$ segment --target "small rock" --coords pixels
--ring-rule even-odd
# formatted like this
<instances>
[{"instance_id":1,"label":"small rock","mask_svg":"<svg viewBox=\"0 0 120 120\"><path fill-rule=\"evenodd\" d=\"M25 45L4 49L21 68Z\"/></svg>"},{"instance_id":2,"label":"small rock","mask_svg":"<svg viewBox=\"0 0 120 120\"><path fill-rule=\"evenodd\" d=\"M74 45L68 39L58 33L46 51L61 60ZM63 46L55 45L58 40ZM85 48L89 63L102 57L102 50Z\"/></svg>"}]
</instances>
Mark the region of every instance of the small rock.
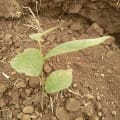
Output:
<instances>
[{"instance_id":1,"label":"small rock","mask_svg":"<svg viewBox=\"0 0 120 120\"><path fill-rule=\"evenodd\" d=\"M94 111L94 107L92 103L90 104L88 104L85 108L84 112L87 116L91 117L94 113L95 109Z\"/></svg>"},{"instance_id":2,"label":"small rock","mask_svg":"<svg viewBox=\"0 0 120 120\"><path fill-rule=\"evenodd\" d=\"M18 89L21 88L25 88L26 87L26 83L22 80L17 80L19 81L15 83L15 85Z\"/></svg>"},{"instance_id":3,"label":"small rock","mask_svg":"<svg viewBox=\"0 0 120 120\"><path fill-rule=\"evenodd\" d=\"M34 110L33 106L29 105L31 106L25 106L23 109L23 113L28 113L29 114L34 112Z\"/></svg>"},{"instance_id":4,"label":"small rock","mask_svg":"<svg viewBox=\"0 0 120 120\"><path fill-rule=\"evenodd\" d=\"M29 86L32 88L36 88L40 86L40 80L36 78L33 78L29 80Z\"/></svg>"},{"instance_id":5,"label":"small rock","mask_svg":"<svg viewBox=\"0 0 120 120\"><path fill-rule=\"evenodd\" d=\"M97 95L96 98L97 101L100 101L101 100L101 96L99 95Z\"/></svg>"},{"instance_id":6,"label":"small rock","mask_svg":"<svg viewBox=\"0 0 120 120\"><path fill-rule=\"evenodd\" d=\"M74 120L85 120L81 117L79 117Z\"/></svg>"},{"instance_id":7,"label":"small rock","mask_svg":"<svg viewBox=\"0 0 120 120\"><path fill-rule=\"evenodd\" d=\"M88 99L92 99L90 100L94 99L94 96L90 94L86 94L85 97Z\"/></svg>"},{"instance_id":8,"label":"small rock","mask_svg":"<svg viewBox=\"0 0 120 120\"><path fill-rule=\"evenodd\" d=\"M7 89L8 88L8 84L4 82L1 82L0 85L0 94L4 93Z\"/></svg>"},{"instance_id":9,"label":"small rock","mask_svg":"<svg viewBox=\"0 0 120 120\"><path fill-rule=\"evenodd\" d=\"M115 117L117 113L114 109L112 112L113 117L114 115Z\"/></svg>"},{"instance_id":10,"label":"small rock","mask_svg":"<svg viewBox=\"0 0 120 120\"><path fill-rule=\"evenodd\" d=\"M67 99L65 106L68 111L73 111L74 112L78 110L79 110L80 106L80 105L79 101L73 98L68 98L70 99Z\"/></svg>"},{"instance_id":11,"label":"small rock","mask_svg":"<svg viewBox=\"0 0 120 120\"><path fill-rule=\"evenodd\" d=\"M60 107L56 109L56 117L60 120L70 120L70 116L68 112L63 108L65 107Z\"/></svg>"},{"instance_id":12,"label":"small rock","mask_svg":"<svg viewBox=\"0 0 120 120\"><path fill-rule=\"evenodd\" d=\"M17 114L17 118L20 119L23 117L23 113L21 112Z\"/></svg>"},{"instance_id":13,"label":"small rock","mask_svg":"<svg viewBox=\"0 0 120 120\"><path fill-rule=\"evenodd\" d=\"M78 86L77 83L73 83L72 87L73 85L73 88L76 88Z\"/></svg>"},{"instance_id":14,"label":"small rock","mask_svg":"<svg viewBox=\"0 0 120 120\"><path fill-rule=\"evenodd\" d=\"M102 112L98 112L98 116L101 117L102 117Z\"/></svg>"},{"instance_id":15,"label":"small rock","mask_svg":"<svg viewBox=\"0 0 120 120\"><path fill-rule=\"evenodd\" d=\"M25 92L26 96L30 96L32 89L25 89Z\"/></svg>"},{"instance_id":16,"label":"small rock","mask_svg":"<svg viewBox=\"0 0 120 120\"><path fill-rule=\"evenodd\" d=\"M31 120L30 115L26 114L24 114L22 118L22 120Z\"/></svg>"},{"instance_id":17,"label":"small rock","mask_svg":"<svg viewBox=\"0 0 120 120\"><path fill-rule=\"evenodd\" d=\"M0 96L0 107L2 107L6 105L4 98L1 98Z\"/></svg>"},{"instance_id":18,"label":"small rock","mask_svg":"<svg viewBox=\"0 0 120 120\"><path fill-rule=\"evenodd\" d=\"M102 105L100 103L96 103L96 107L97 111L100 111L102 109Z\"/></svg>"},{"instance_id":19,"label":"small rock","mask_svg":"<svg viewBox=\"0 0 120 120\"><path fill-rule=\"evenodd\" d=\"M48 73L52 72L52 69L49 64L45 64L44 67L44 72L48 74Z\"/></svg>"},{"instance_id":20,"label":"small rock","mask_svg":"<svg viewBox=\"0 0 120 120\"><path fill-rule=\"evenodd\" d=\"M94 23L88 28L87 33L90 35L97 35L95 36L103 35L104 31L98 24Z\"/></svg>"}]
</instances>

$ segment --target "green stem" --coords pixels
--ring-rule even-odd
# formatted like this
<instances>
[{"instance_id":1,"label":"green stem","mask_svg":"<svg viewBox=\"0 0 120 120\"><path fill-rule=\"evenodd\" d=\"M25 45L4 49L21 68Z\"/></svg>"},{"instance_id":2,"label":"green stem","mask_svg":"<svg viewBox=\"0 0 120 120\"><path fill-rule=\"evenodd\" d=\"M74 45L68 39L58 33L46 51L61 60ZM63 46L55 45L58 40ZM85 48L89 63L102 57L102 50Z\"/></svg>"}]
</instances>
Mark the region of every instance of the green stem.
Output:
<instances>
[{"instance_id":1,"label":"green stem","mask_svg":"<svg viewBox=\"0 0 120 120\"><path fill-rule=\"evenodd\" d=\"M41 95L41 108L43 112L44 107L43 109L44 101L44 80L43 69L42 72L40 76L39 77L40 82L40 86L42 90ZM40 40L38 41L40 52L42 52L42 48L41 45Z\"/></svg>"}]
</instances>

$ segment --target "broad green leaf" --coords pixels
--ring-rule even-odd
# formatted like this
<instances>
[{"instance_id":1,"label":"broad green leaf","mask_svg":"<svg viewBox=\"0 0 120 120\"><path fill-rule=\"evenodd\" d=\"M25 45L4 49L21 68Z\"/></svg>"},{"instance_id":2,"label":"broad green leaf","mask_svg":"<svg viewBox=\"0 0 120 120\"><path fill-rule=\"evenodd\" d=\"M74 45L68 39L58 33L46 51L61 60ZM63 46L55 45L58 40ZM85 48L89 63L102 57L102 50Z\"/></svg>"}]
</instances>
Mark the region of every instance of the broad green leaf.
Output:
<instances>
[{"instance_id":1,"label":"broad green leaf","mask_svg":"<svg viewBox=\"0 0 120 120\"><path fill-rule=\"evenodd\" d=\"M41 33L37 33L31 34L29 36L32 40L41 41L43 36L46 35L51 32L58 28L60 26L56 26L56 27L51 28Z\"/></svg>"},{"instance_id":2,"label":"broad green leaf","mask_svg":"<svg viewBox=\"0 0 120 120\"><path fill-rule=\"evenodd\" d=\"M51 57L65 53L77 51L85 48L97 45L103 42L111 36L105 36L103 37L93 39L79 40L70 41L59 45L54 48L47 53L45 57L45 59L47 59Z\"/></svg>"},{"instance_id":3,"label":"broad green leaf","mask_svg":"<svg viewBox=\"0 0 120 120\"><path fill-rule=\"evenodd\" d=\"M25 73L26 75L33 76L39 76L39 74L40 74L42 70L43 64L44 60L43 62L43 57L41 53L38 49L32 48L27 48L29 49L25 49L24 52L19 54L14 58L10 61L10 63L13 69L14 68L17 72L21 73Z\"/></svg>"},{"instance_id":4,"label":"broad green leaf","mask_svg":"<svg viewBox=\"0 0 120 120\"><path fill-rule=\"evenodd\" d=\"M60 91L64 89L69 87L71 85L72 81L72 69L67 69L69 70L59 70L51 73L48 77L45 83L45 91L48 93L55 93Z\"/></svg>"}]
</instances>

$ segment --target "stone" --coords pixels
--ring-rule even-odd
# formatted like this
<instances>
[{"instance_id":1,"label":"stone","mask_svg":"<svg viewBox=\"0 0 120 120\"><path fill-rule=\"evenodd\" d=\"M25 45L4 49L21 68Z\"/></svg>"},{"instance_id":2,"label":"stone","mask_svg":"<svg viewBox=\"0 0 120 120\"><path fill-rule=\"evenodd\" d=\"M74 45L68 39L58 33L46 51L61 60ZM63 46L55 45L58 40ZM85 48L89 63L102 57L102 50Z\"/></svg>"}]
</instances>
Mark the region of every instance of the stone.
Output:
<instances>
[{"instance_id":1,"label":"stone","mask_svg":"<svg viewBox=\"0 0 120 120\"><path fill-rule=\"evenodd\" d=\"M23 113L21 112L17 114L17 118L20 119L23 117Z\"/></svg>"},{"instance_id":2,"label":"stone","mask_svg":"<svg viewBox=\"0 0 120 120\"><path fill-rule=\"evenodd\" d=\"M48 73L52 72L52 69L50 65L49 64L45 64L44 67L44 72L48 74Z\"/></svg>"},{"instance_id":3,"label":"stone","mask_svg":"<svg viewBox=\"0 0 120 120\"><path fill-rule=\"evenodd\" d=\"M23 109L23 113L25 113L30 114L34 112L34 107L31 105L27 106L26 105Z\"/></svg>"},{"instance_id":4,"label":"stone","mask_svg":"<svg viewBox=\"0 0 120 120\"><path fill-rule=\"evenodd\" d=\"M64 107L60 107L56 109L56 116L58 119L59 120L70 120L70 116L68 112L66 111Z\"/></svg>"},{"instance_id":5,"label":"stone","mask_svg":"<svg viewBox=\"0 0 120 120\"><path fill-rule=\"evenodd\" d=\"M0 10L0 17L7 18L20 18L22 14L22 10L17 1L15 0L0 0L0 7L1 5Z\"/></svg>"},{"instance_id":6,"label":"stone","mask_svg":"<svg viewBox=\"0 0 120 120\"><path fill-rule=\"evenodd\" d=\"M99 111L103 108L102 107L101 103L96 103L96 107L97 111Z\"/></svg>"},{"instance_id":7,"label":"stone","mask_svg":"<svg viewBox=\"0 0 120 120\"><path fill-rule=\"evenodd\" d=\"M22 118L22 120L31 120L30 115L26 114L24 114Z\"/></svg>"},{"instance_id":8,"label":"stone","mask_svg":"<svg viewBox=\"0 0 120 120\"><path fill-rule=\"evenodd\" d=\"M0 82L0 94L2 94L6 91L8 87L8 83L4 82Z\"/></svg>"},{"instance_id":9,"label":"stone","mask_svg":"<svg viewBox=\"0 0 120 120\"><path fill-rule=\"evenodd\" d=\"M117 113L114 109L112 112L113 117L114 116L118 115L117 114Z\"/></svg>"},{"instance_id":10,"label":"stone","mask_svg":"<svg viewBox=\"0 0 120 120\"><path fill-rule=\"evenodd\" d=\"M74 112L78 110L79 110L80 106L80 102L74 98L70 98L66 100L66 102L65 106L68 111Z\"/></svg>"},{"instance_id":11,"label":"stone","mask_svg":"<svg viewBox=\"0 0 120 120\"><path fill-rule=\"evenodd\" d=\"M94 107L92 103L89 104L85 107L84 112L86 115L90 117L94 115L94 111L95 111Z\"/></svg>"},{"instance_id":12,"label":"stone","mask_svg":"<svg viewBox=\"0 0 120 120\"><path fill-rule=\"evenodd\" d=\"M21 81L17 80L19 81L15 83L15 85L18 89L21 88L25 88L26 87L26 83L24 81L20 80Z\"/></svg>"},{"instance_id":13,"label":"stone","mask_svg":"<svg viewBox=\"0 0 120 120\"><path fill-rule=\"evenodd\" d=\"M32 88L36 88L40 86L40 80L36 78L33 78L29 80L29 86Z\"/></svg>"},{"instance_id":14,"label":"stone","mask_svg":"<svg viewBox=\"0 0 120 120\"><path fill-rule=\"evenodd\" d=\"M93 23L88 29L86 32L90 35L99 35L97 36L102 35L103 35L104 31L97 23Z\"/></svg>"},{"instance_id":15,"label":"stone","mask_svg":"<svg viewBox=\"0 0 120 120\"><path fill-rule=\"evenodd\" d=\"M72 87L75 88L77 88L78 84L77 83L73 83Z\"/></svg>"}]
</instances>

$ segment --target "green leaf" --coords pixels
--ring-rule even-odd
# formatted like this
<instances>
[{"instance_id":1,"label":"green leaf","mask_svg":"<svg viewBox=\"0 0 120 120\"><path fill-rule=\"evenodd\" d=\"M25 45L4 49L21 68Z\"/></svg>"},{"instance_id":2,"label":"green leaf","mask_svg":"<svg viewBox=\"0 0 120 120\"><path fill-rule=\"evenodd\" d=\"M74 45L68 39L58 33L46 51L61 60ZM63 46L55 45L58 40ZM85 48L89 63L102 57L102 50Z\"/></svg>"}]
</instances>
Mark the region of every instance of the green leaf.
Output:
<instances>
[{"instance_id":1,"label":"green leaf","mask_svg":"<svg viewBox=\"0 0 120 120\"><path fill-rule=\"evenodd\" d=\"M41 73L43 66L43 61L44 63L42 54L38 49L32 48L27 48L29 49L25 49L24 52L19 54L14 58L10 61L10 63L13 69L14 69L18 72L21 73L25 73L26 75L33 76L39 76L40 72Z\"/></svg>"},{"instance_id":2,"label":"green leaf","mask_svg":"<svg viewBox=\"0 0 120 120\"><path fill-rule=\"evenodd\" d=\"M70 41L57 46L51 50L46 54L45 59L47 59L51 57L65 53L77 51L82 49L85 48L97 45L103 42L107 39L111 37L109 36L106 36L102 37L93 39L79 40Z\"/></svg>"},{"instance_id":3,"label":"green leaf","mask_svg":"<svg viewBox=\"0 0 120 120\"><path fill-rule=\"evenodd\" d=\"M64 89L69 87L72 83L72 69L67 69L69 70L59 70L51 73L48 77L45 83L45 91L48 93L55 93L60 91Z\"/></svg>"},{"instance_id":4,"label":"green leaf","mask_svg":"<svg viewBox=\"0 0 120 120\"><path fill-rule=\"evenodd\" d=\"M29 36L32 40L41 41L43 36L46 35L51 32L58 28L60 26L56 26L56 27L51 28L41 33L37 33L31 34Z\"/></svg>"}]
</instances>

